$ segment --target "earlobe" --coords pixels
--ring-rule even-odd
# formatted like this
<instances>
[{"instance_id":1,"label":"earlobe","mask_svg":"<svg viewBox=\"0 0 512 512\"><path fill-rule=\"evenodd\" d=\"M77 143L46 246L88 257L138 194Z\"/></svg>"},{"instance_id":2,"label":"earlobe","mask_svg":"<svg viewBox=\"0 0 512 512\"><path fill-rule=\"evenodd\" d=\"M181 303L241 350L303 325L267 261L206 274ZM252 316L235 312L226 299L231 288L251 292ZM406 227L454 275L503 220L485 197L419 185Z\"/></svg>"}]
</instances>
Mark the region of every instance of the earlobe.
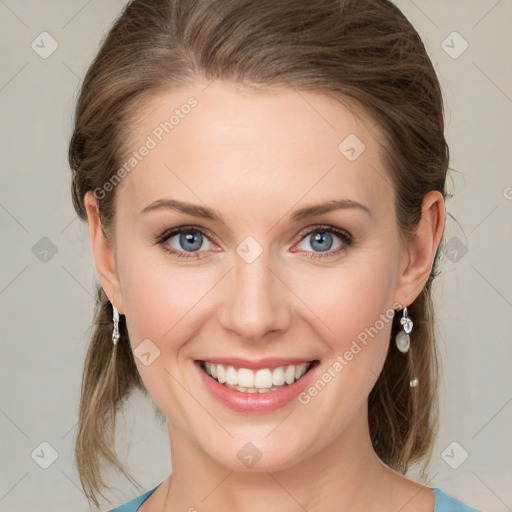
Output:
<instances>
[{"instance_id":1,"label":"earlobe","mask_svg":"<svg viewBox=\"0 0 512 512\"><path fill-rule=\"evenodd\" d=\"M102 228L99 212L98 201L92 192L89 191L85 194L84 201L88 219L89 234L92 252L96 270L102 287L109 299L117 308L122 315L124 310L119 278L117 272L115 257L112 245L106 236Z\"/></svg>"},{"instance_id":2,"label":"earlobe","mask_svg":"<svg viewBox=\"0 0 512 512\"><path fill-rule=\"evenodd\" d=\"M399 275L395 291L395 301L405 306L410 305L418 296L425 285L431 272L436 252L443 234L445 223L445 205L443 195L438 191L430 191L424 198L422 206L422 215L415 232L407 242L408 264Z\"/></svg>"}]
</instances>

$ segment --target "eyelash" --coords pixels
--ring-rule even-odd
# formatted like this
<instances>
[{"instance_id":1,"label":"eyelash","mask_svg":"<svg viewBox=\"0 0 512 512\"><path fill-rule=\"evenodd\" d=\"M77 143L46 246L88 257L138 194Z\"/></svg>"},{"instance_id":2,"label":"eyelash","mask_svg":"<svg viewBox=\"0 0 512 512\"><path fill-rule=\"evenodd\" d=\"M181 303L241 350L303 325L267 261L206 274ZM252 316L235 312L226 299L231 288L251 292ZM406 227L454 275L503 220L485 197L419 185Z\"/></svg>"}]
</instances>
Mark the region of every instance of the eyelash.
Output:
<instances>
[{"instance_id":1,"label":"eyelash","mask_svg":"<svg viewBox=\"0 0 512 512\"><path fill-rule=\"evenodd\" d=\"M294 252L305 252L310 259L317 259L335 256L347 248L353 245L354 241L352 235L346 231L329 225L318 225L308 229L306 232L301 233L298 243L313 233L333 233L339 237L343 243L338 249L322 252L301 251L299 250ZM188 258L199 259L203 257L199 254L204 251L191 252L179 251L164 243L169 239L177 234L188 233L199 233L209 239L208 232L200 228L193 226L184 226L167 230L160 235L156 237L153 243L161 245L163 250L168 253L179 258Z\"/></svg>"}]
</instances>

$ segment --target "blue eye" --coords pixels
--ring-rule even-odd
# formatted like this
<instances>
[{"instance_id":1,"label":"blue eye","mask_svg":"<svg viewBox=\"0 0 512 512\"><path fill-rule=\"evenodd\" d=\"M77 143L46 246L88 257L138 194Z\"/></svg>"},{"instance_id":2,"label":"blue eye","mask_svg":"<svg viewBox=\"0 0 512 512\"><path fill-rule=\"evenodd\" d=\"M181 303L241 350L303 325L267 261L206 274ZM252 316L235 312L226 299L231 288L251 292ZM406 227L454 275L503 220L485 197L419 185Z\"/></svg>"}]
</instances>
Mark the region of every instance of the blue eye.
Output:
<instances>
[{"instance_id":1,"label":"blue eye","mask_svg":"<svg viewBox=\"0 0 512 512\"><path fill-rule=\"evenodd\" d=\"M199 250L202 244L203 240L203 235L198 232L193 232L183 233L183 232L179 234L179 243L184 249L188 250L195 251Z\"/></svg>"},{"instance_id":2,"label":"blue eye","mask_svg":"<svg viewBox=\"0 0 512 512\"><path fill-rule=\"evenodd\" d=\"M313 252L302 249L301 252L306 252L306 257L314 259L329 257L337 255L351 245L353 242L352 236L347 232L334 227L335 226L317 226L302 234L301 243L306 242ZM335 238L337 238L341 241L335 249L332 248Z\"/></svg>"},{"instance_id":3,"label":"blue eye","mask_svg":"<svg viewBox=\"0 0 512 512\"><path fill-rule=\"evenodd\" d=\"M335 256L353 244L353 238L349 233L333 226L316 226L305 233L301 234L299 243L303 243L310 239L307 244L312 251L303 248L299 250L292 250L292 252L300 252L305 254L309 258L315 259ZM164 251L180 258L201 258L203 253L208 251L200 250L205 241L211 242L209 237L202 228L191 226L184 226L166 231L154 241L161 245ZM171 240L177 237L177 247L172 245ZM336 238L339 240L336 248L332 249L334 243Z\"/></svg>"},{"instance_id":4,"label":"blue eye","mask_svg":"<svg viewBox=\"0 0 512 512\"><path fill-rule=\"evenodd\" d=\"M312 248L321 252L327 251L332 247L333 243L333 236L328 233L323 233L317 232L311 240L310 239L310 244Z\"/></svg>"},{"instance_id":5,"label":"blue eye","mask_svg":"<svg viewBox=\"0 0 512 512\"><path fill-rule=\"evenodd\" d=\"M158 241L162 246L165 251L183 258L192 257L196 258L201 257L197 254L188 254L189 251L193 253L204 252L200 250L205 240L209 240L205 233L201 229L190 227L182 227L166 231ZM170 243L172 238L177 238L178 247L173 247Z\"/></svg>"}]
</instances>

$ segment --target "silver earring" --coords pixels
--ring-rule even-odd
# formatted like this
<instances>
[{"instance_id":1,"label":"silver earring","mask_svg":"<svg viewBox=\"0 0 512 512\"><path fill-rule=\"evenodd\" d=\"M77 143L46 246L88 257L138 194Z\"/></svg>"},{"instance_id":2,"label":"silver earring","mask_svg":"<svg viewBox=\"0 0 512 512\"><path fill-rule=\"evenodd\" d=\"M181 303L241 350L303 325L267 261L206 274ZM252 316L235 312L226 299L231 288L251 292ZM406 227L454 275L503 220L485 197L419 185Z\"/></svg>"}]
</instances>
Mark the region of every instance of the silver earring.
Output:
<instances>
[{"instance_id":1,"label":"silver earring","mask_svg":"<svg viewBox=\"0 0 512 512\"><path fill-rule=\"evenodd\" d=\"M412 330L413 326L412 320L408 317L407 312L407 307L405 307L403 311L403 315L399 322L402 326L402 330L396 335L395 340L396 345L399 350L403 353L408 353L410 346L410 339L409 335Z\"/></svg>"},{"instance_id":2,"label":"silver earring","mask_svg":"<svg viewBox=\"0 0 512 512\"><path fill-rule=\"evenodd\" d=\"M412 320L408 317L407 312L407 307L404 307L402 319L401 317L400 322L402 326L402 330L396 335L395 340L396 345L399 350L403 353L407 353L410 348L410 339L409 334L411 333L413 326ZM411 388L417 387L419 383L418 378L414 377L409 383Z\"/></svg>"},{"instance_id":3,"label":"silver earring","mask_svg":"<svg viewBox=\"0 0 512 512\"><path fill-rule=\"evenodd\" d=\"M398 349L401 352L405 354L408 352L411 345L411 340L408 335L411 333L413 326L412 320L407 316L407 307L404 308L402 319L400 317L400 323L403 329L395 336L395 342ZM411 388L415 388L419 382L415 376L410 382L409 380L409 385Z\"/></svg>"},{"instance_id":4,"label":"silver earring","mask_svg":"<svg viewBox=\"0 0 512 512\"><path fill-rule=\"evenodd\" d=\"M114 305L112 301L111 302L113 310L113 328L112 339L114 346L118 343L120 337L119 330L119 314L117 309Z\"/></svg>"}]
</instances>

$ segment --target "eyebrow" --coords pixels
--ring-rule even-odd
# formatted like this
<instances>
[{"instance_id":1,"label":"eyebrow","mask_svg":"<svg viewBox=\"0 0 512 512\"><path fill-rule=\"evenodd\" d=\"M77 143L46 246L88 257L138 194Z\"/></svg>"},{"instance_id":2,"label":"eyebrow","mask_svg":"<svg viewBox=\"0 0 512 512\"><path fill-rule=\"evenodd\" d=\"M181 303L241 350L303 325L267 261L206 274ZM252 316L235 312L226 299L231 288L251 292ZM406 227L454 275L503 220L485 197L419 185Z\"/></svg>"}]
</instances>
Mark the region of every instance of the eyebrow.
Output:
<instances>
[{"instance_id":1,"label":"eyebrow","mask_svg":"<svg viewBox=\"0 0 512 512\"><path fill-rule=\"evenodd\" d=\"M190 203L178 201L173 199L159 199L146 207L139 213L144 214L157 210L168 209L178 211L193 216L210 220L223 222L221 218L211 208ZM333 200L320 204L306 207L296 210L290 218L294 221L298 221L332 211L342 209L357 209L366 213L371 217L373 217L372 211L366 206L353 200L346 198L337 200Z\"/></svg>"}]
</instances>

